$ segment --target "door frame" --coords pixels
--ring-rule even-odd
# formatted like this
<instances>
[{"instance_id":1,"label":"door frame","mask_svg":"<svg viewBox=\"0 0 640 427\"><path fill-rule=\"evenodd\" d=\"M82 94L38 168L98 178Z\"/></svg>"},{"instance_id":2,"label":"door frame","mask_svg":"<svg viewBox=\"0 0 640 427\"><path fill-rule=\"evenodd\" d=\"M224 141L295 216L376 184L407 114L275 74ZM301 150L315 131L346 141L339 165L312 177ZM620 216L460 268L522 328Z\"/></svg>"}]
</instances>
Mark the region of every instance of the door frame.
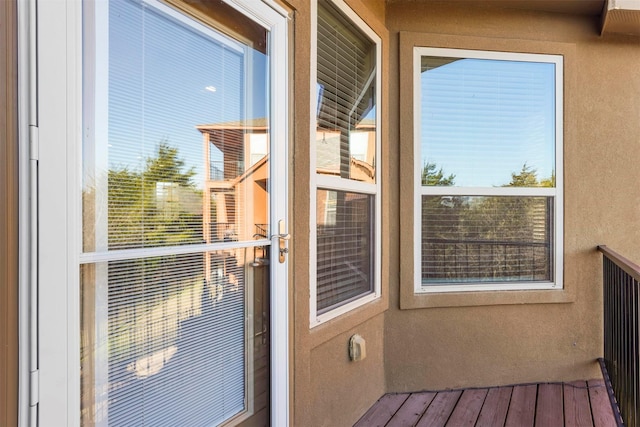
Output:
<instances>
[{"instance_id":1,"label":"door frame","mask_svg":"<svg viewBox=\"0 0 640 427\"><path fill-rule=\"evenodd\" d=\"M79 258L82 246L81 225L82 104L82 3L75 0L58 1L30 0L36 7L39 18L36 38L37 58L37 78L30 90L37 93L39 147L38 188L35 196L39 197L38 222L38 258L30 261L38 264L38 362L39 384L30 385L31 393L38 393L38 418L41 425L80 426L80 331ZM271 185L271 201L270 214L272 245L278 245L278 222L282 219L287 224L288 206L288 13L272 0L224 0L270 31L270 101L272 150L270 155ZM277 262L277 251L273 250L271 268L271 424L289 425L289 319L288 264Z\"/></svg>"}]
</instances>

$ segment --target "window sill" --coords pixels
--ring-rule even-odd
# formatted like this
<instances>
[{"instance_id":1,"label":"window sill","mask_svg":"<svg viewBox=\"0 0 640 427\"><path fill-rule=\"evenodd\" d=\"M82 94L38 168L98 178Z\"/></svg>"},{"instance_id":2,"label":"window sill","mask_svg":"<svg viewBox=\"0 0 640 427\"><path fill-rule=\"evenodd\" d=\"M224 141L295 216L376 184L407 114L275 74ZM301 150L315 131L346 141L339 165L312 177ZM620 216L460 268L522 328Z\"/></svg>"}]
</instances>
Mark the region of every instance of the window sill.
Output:
<instances>
[{"instance_id":1,"label":"window sill","mask_svg":"<svg viewBox=\"0 0 640 427\"><path fill-rule=\"evenodd\" d=\"M402 292L401 296L400 305L400 309L414 309L448 307L458 307L504 305L537 304L571 303L575 301L575 292L566 289L548 290L508 290L468 292L442 292L416 293Z\"/></svg>"},{"instance_id":2,"label":"window sill","mask_svg":"<svg viewBox=\"0 0 640 427\"><path fill-rule=\"evenodd\" d=\"M369 293L355 300L322 314L314 316L310 319L310 330L340 316L376 300L380 299L380 295L376 293Z\"/></svg>"}]
</instances>

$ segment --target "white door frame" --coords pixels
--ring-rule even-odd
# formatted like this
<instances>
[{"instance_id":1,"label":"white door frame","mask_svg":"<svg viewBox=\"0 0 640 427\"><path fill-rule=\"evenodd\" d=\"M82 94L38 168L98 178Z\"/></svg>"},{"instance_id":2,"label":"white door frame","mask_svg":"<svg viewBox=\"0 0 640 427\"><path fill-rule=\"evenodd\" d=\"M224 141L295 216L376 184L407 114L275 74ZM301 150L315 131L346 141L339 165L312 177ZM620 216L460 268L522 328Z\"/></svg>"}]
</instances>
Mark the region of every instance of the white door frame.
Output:
<instances>
[{"instance_id":1,"label":"white door frame","mask_svg":"<svg viewBox=\"0 0 640 427\"><path fill-rule=\"evenodd\" d=\"M81 225L82 95L82 3L78 0L53 1L31 0L37 7L38 20L37 37L37 68L39 148L39 209L37 217L39 234L38 245L38 353L39 387L31 386L32 392L37 388L39 424L43 426L80 426L80 332L79 257L82 246ZM271 36L269 45L271 94L270 105L272 137L271 166L271 235L277 238L279 220L287 222L288 174L288 41L286 12L269 0L226 0L233 6L269 30ZM271 425L285 426L289 424L288 270L287 263L279 263L275 248L272 252L271 310ZM277 248L276 239L271 242Z\"/></svg>"}]
</instances>

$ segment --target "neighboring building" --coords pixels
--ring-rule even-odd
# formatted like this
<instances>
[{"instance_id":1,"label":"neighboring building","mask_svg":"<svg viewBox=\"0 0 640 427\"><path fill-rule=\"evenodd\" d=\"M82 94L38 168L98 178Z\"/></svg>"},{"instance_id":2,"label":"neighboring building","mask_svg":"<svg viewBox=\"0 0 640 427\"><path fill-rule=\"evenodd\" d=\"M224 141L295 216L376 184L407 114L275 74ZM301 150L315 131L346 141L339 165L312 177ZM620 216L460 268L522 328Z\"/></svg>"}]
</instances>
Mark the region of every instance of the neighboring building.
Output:
<instances>
[{"instance_id":1,"label":"neighboring building","mask_svg":"<svg viewBox=\"0 0 640 427\"><path fill-rule=\"evenodd\" d=\"M603 353L602 260L595 247L603 243L639 262L640 192L640 3L633 0L538 1L534 0L252 0L197 1L172 0L64 1L10 0L0 4L0 106L0 276L0 425L181 425L214 424L318 426L353 425L384 393L596 378ZM351 362L348 343L356 333L365 339L366 358Z\"/></svg>"}]
</instances>

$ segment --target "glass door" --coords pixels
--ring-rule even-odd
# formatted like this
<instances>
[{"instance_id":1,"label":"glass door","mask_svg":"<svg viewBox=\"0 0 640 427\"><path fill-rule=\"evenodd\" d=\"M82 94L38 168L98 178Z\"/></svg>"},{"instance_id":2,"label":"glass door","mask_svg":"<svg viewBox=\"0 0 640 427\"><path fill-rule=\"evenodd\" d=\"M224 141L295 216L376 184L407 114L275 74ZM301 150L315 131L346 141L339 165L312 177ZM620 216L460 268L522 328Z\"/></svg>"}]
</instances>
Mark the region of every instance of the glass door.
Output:
<instances>
[{"instance_id":1,"label":"glass door","mask_svg":"<svg viewBox=\"0 0 640 427\"><path fill-rule=\"evenodd\" d=\"M285 152L274 137L274 127L282 128L283 115L274 115L273 40L271 29L224 2L133 0L83 3L82 160L82 247L80 253L80 416L82 425L147 426L207 426L223 424L269 425L271 416L272 283L287 283L278 239L271 236L282 231L274 225L284 217L286 180L272 178L275 164L283 165Z\"/></svg>"}]
</instances>

